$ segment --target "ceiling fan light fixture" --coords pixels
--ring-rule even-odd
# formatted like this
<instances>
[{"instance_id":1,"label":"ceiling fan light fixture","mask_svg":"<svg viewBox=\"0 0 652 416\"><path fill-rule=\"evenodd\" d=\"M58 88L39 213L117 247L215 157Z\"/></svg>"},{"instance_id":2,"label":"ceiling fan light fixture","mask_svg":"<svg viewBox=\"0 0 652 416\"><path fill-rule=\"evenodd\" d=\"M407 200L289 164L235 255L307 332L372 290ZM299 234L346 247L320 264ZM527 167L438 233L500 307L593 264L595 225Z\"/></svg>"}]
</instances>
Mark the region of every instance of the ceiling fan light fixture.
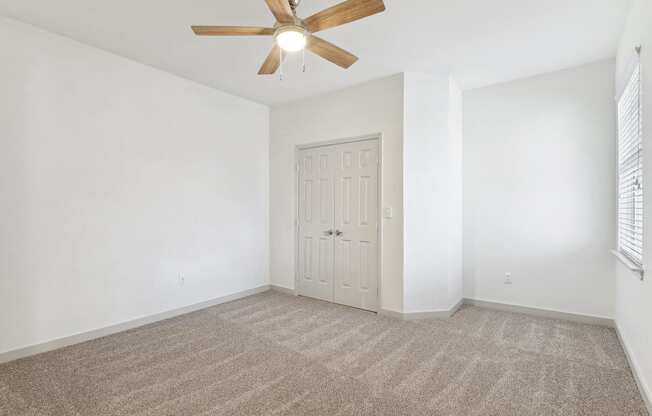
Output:
<instances>
[{"instance_id":1,"label":"ceiling fan light fixture","mask_svg":"<svg viewBox=\"0 0 652 416\"><path fill-rule=\"evenodd\" d=\"M275 19L273 26L191 26L193 32L199 36L274 36L274 44L264 61L258 72L259 75L271 75L282 69L282 65L287 53L302 52L304 63L303 68L305 72L305 49L323 58L344 69L351 67L358 59L355 55L315 35L317 32L351 23L385 11L384 0L340 0L340 3L318 12L304 19L300 18L296 12L301 0L264 0Z\"/></svg>"},{"instance_id":2,"label":"ceiling fan light fixture","mask_svg":"<svg viewBox=\"0 0 652 416\"><path fill-rule=\"evenodd\" d=\"M299 26L287 26L278 29L275 35L276 42L280 48L286 52L296 52L305 48L307 41L305 30Z\"/></svg>"}]
</instances>

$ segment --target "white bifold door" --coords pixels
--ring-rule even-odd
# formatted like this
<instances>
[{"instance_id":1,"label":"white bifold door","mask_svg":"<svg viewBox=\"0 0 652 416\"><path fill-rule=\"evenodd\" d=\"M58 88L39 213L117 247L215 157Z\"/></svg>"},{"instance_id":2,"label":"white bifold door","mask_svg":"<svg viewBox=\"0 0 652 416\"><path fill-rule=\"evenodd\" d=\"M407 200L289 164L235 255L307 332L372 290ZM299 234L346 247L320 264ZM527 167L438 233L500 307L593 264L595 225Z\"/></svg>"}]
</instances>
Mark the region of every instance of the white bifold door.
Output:
<instances>
[{"instance_id":1,"label":"white bifold door","mask_svg":"<svg viewBox=\"0 0 652 416\"><path fill-rule=\"evenodd\" d=\"M368 140L301 150L299 154L299 163L298 286L299 294L368 310L377 310L378 291L378 140Z\"/></svg>"}]
</instances>

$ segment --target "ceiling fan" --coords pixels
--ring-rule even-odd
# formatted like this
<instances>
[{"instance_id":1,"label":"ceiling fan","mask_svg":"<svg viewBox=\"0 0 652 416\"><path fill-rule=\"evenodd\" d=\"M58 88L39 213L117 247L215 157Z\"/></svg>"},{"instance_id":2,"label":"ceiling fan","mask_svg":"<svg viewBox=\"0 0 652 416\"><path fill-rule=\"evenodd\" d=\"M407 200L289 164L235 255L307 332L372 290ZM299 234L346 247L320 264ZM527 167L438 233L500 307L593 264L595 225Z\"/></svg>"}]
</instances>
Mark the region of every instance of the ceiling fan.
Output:
<instances>
[{"instance_id":1,"label":"ceiling fan","mask_svg":"<svg viewBox=\"0 0 652 416\"><path fill-rule=\"evenodd\" d=\"M272 74L276 72L284 58L284 52L294 52L306 49L343 68L348 68L358 60L356 56L312 34L320 31L352 22L385 11L383 0L348 0L303 19L296 16L296 10L301 0L265 0L270 10L275 17L277 22L271 27L233 26L192 26L194 34L204 36L244 36L251 35L274 36L275 44L258 72L259 75Z\"/></svg>"}]
</instances>

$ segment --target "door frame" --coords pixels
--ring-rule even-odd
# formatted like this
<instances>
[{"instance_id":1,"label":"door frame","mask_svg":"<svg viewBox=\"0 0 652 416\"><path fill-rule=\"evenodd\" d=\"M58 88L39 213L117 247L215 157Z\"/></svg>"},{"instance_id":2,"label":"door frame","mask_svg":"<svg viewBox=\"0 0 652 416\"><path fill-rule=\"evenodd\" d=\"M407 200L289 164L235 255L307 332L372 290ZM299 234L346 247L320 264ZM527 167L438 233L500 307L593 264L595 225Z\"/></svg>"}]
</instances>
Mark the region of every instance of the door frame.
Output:
<instances>
[{"instance_id":1,"label":"door frame","mask_svg":"<svg viewBox=\"0 0 652 416\"><path fill-rule=\"evenodd\" d=\"M294 257L294 295L299 295L299 226L299 196L300 178L299 171L300 167L299 156L300 151L310 149L366 141L377 140L378 146L377 183L378 188L377 195L378 199L377 204L377 219L378 223L377 230L377 295L376 308L372 311L378 313L382 308L381 302L383 290L382 286L383 276L383 262L382 255L384 218L382 214L383 210L382 204L383 198L383 133L374 133L366 135L323 141L310 142L303 144L295 145L294 156L294 174L295 178L293 195L294 199Z\"/></svg>"}]
</instances>

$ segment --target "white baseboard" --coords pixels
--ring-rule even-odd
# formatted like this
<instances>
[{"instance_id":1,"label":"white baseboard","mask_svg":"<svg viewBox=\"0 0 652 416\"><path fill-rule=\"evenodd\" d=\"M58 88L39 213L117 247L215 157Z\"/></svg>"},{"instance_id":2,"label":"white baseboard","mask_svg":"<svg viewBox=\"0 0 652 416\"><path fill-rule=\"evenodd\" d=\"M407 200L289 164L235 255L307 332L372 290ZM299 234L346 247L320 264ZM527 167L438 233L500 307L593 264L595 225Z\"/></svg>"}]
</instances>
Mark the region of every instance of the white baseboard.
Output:
<instances>
[{"instance_id":1,"label":"white baseboard","mask_svg":"<svg viewBox=\"0 0 652 416\"><path fill-rule=\"evenodd\" d=\"M462 299L450 308L446 310L423 311L403 312L399 312L385 309L381 309L377 312L382 315L404 320L434 319L444 319L449 318L455 314L463 304L463 299Z\"/></svg>"},{"instance_id":2,"label":"white baseboard","mask_svg":"<svg viewBox=\"0 0 652 416\"><path fill-rule=\"evenodd\" d=\"M390 318L403 319L403 313L387 309L385 309L379 308L377 312L379 316L380 315L390 317Z\"/></svg>"},{"instance_id":3,"label":"white baseboard","mask_svg":"<svg viewBox=\"0 0 652 416\"><path fill-rule=\"evenodd\" d=\"M76 344L110 335L145 325L221 304L239 299L270 290L270 285L264 285L256 288L243 291L206 301L164 312L93 330L77 334L56 339L42 343L0 353L0 364Z\"/></svg>"},{"instance_id":4,"label":"white baseboard","mask_svg":"<svg viewBox=\"0 0 652 416\"><path fill-rule=\"evenodd\" d=\"M530 307L519 305L474 299L464 298L464 304L490 309L536 316L547 318L563 320L586 324L611 327L615 327L615 323L613 319L609 318L550 310Z\"/></svg>"},{"instance_id":5,"label":"white baseboard","mask_svg":"<svg viewBox=\"0 0 652 416\"><path fill-rule=\"evenodd\" d=\"M628 362L630 368L642 398L650 415L652 415L652 392L640 375L641 374L640 369L635 358L627 344L617 324L614 327Z\"/></svg>"},{"instance_id":6,"label":"white baseboard","mask_svg":"<svg viewBox=\"0 0 652 416\"><path fill-rule=\"evenodd\" d=\"M270 285L270 288L271 290L290 295L296 295L296 291L293 289L287 288L282 286L274 285Z\"/></svg>"}]
</instances>

